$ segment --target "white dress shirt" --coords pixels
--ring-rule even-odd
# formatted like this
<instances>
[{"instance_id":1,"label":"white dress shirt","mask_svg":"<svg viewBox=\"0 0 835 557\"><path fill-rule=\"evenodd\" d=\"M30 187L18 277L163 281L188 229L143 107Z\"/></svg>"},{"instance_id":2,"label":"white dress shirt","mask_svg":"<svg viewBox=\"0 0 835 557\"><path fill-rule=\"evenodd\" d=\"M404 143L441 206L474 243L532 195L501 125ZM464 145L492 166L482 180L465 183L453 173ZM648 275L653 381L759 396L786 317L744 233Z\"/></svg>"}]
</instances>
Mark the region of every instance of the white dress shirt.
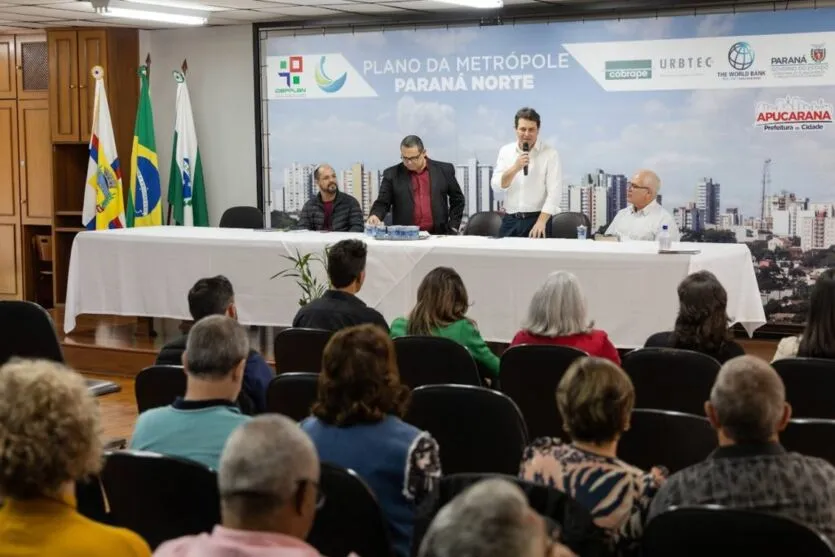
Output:
<instances>
[{"instance_id":1,"label":"white dress shirt","mask_svg":"<svg viewBox=\"0 0 835 557\"><path fill-rule=\"evenodd\" d=\"M528 176L520 169L506 189L501 188L502 177L505 171L514 165L522 151L516 142L505 145L500 149L491 182L492 189L497 192L505 192L505 212L510 213L520 213L544 212L552 215L560 212L561 190L562 186L560 161L558 153L554 148L537 141L529 153Z\"/></svg>"},{"instance_id":2,"label":"white dress shirt","mask_svg":"<svg viewBox=\"0 0 835 557\"><path fill-rule=\"evenodd\" d=\"M632 204L619 211L606 231L606 235L618 236L621 240L642 240L651 241L655 240L663 225L668 225L671 241L680 241L680 234L672 215L654 200L642 209L636 211Z\"/></svg>"}]
</instances>

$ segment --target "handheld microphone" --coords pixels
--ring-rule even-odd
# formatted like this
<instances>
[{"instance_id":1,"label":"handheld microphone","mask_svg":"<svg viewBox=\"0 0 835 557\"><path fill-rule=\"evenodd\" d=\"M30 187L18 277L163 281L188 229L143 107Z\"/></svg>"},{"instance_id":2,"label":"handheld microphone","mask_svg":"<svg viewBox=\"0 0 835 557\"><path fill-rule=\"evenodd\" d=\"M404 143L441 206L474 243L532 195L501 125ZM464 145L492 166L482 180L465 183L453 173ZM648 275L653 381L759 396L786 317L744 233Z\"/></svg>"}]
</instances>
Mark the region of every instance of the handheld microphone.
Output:
<instances>
[{"instance_id":1,"label":"handheld microphone","mask_svg":"<svg viewBox=\"0 0 835 557\"><path fill-rule=\"evenodd\" d=\"M527 142L523 143L522 148L523 152L529 152L530 148L529 144ZM523 172L524 176L528 176L528 165L524 165Z\"/></svg>"}]
</instances>

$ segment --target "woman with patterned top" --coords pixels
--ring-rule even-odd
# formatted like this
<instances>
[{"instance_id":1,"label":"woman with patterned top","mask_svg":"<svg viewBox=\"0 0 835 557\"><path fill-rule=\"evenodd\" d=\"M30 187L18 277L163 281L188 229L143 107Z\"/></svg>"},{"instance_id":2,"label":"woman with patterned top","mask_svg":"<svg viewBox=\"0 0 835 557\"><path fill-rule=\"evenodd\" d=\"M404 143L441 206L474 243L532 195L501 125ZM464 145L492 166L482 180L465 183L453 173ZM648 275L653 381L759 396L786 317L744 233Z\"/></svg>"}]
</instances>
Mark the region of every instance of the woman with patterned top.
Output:
<instances>
[{"instance_id":1,"label":"woman with patterned top","mask_svg":"<svg viewBox=\"0 0 835 557\"><path fill-rule=\"evenodd\" d=\"M657 467L646 473L618 459L616 455L619 438L628 428L634 401L634 390L630 379L622 369L607 359L589 357L576 360L569 368L558 385L556 397L564 428L572 440L570 446L555 438L539 438L526 449L519 474L524 479L559 489L589 509L596 524L607 531L613 550L624 556L637 548L652 498L666 477L666 471Z\"/></svg>"},{"instance_id":2,"label":"woman with patterned top","mask_svg":"<svg viewBox=\"0 0 835 557\"><path fill-rule=\"evenodd\" d=\"M429 434L402 421L409 398L409 389L400 383L393 342L380 326L367 324L340 330L330 339L323 353L322 369L318 381L318 398L312 409L313 416L302 422L301 427L310 436L322 461L353 470L365 480L375 494L387 519L397 557L408 557L410 549L416 508L422 498L433 490L441 474L438 443Z\"/></svg>"}]
</instances>

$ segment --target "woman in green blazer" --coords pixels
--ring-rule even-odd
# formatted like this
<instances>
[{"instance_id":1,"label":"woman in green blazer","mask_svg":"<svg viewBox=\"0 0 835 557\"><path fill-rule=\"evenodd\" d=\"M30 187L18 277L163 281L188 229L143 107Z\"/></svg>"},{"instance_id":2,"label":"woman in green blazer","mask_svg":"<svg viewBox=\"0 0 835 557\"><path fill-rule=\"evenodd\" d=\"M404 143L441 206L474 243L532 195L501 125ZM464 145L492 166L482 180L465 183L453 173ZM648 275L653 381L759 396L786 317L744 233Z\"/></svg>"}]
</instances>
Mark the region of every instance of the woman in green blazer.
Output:
<instances>
[{"instance_id":1,"label":"woman in green blazer","mask_svg":"<svg viewBox=\"0 0 835 557\"><path fill-rule=\"evenodd\" d=\"M437 267L428 273L418 287L417 302L408 317L400 317L391 322L390 333L392 338L409 335L438 336L450 339L466 347L475 360L495 376L499 374L499 358L488 347L478 331L474 321L465 316L469 305L466 289L461 278L454 269L447 267Z\"/></svg>"}]
</instances>

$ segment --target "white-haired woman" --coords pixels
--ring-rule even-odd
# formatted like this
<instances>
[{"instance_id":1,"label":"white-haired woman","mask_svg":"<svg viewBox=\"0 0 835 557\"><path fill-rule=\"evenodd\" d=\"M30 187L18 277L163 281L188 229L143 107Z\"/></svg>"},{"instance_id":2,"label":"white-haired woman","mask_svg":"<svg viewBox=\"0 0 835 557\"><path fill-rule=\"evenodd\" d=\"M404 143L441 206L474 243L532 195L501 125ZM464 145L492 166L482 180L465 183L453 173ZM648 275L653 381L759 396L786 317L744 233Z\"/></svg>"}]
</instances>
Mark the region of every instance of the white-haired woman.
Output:
<instances>
[{"instance_id":1,"label":"white-haired woman","mask_svg":"<svg viewBox=\"0 0 835 557\"><path fill-rule=\"evenodd\" d=\"M549 275L545 282L532 297L527 317L522 329L512 339L511 346L530 344L562 345L577 348L592 356L602 357L620 365L620 358L618 352L604 331L593 328L593 321L588 319L586 301L576 276L566 271L558 271Z\"/></svg>"}]
</instances>

